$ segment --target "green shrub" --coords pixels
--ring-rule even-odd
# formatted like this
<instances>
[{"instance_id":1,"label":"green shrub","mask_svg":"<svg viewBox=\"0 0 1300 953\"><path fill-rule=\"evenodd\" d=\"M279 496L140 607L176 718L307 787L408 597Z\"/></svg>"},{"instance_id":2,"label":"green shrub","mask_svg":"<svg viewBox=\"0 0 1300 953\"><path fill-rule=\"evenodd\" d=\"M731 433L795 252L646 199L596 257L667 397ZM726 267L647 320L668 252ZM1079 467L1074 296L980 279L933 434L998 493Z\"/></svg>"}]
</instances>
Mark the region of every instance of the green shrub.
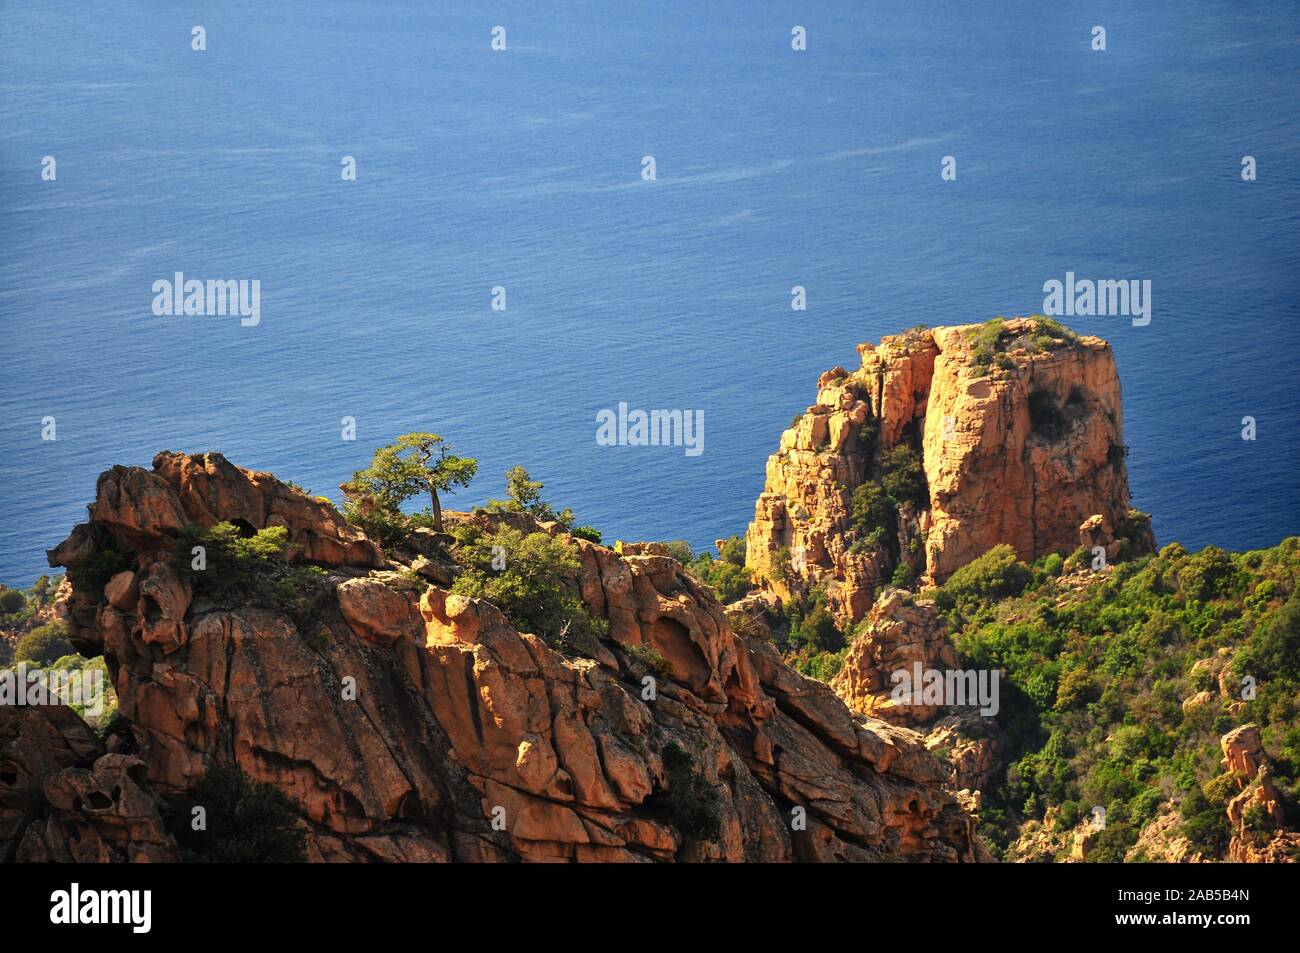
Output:
<instances>
[{"instance_id":1,"label":"green shrub","mask_svg":"<svg viewBox=\"0 0 1300 953\"><path fill-rule=\"evenodd\" d=\"M26 661L41 666L49 666L61 658L75 652L68 637L68 626L62 621L55 621L35 628L18 640L14 653L14 664Z\"/></svg>"},{"instance_id":2,"label":"green shrub","mask_svg":"<svg viewBox=\"0 0 1300 953\"><path fill-rule=\"evenodd\" d=\"M941 588L935 599L942 609L966 602L1005 598L1018 595L1032 582L1032 570L1018 559L1013 549L1008 544L1000 544L956 571Z\"/></svg>"},{"instance_id":3,"label":"green shrub","mask_svg":"<svg viewBox=\"0 0 1300 953\"><path fill-rule=\"evenodd\" d=\"M972 362L979 368L987 369L991 366L998 351L998 344L1005 327L1005 321L1001 318L996 318L980 325L966 332L968 342L972 348Z\"/></svg>"},{"instance_id":4,"label":"green shrub","mask_svg":"<svg viewBox=\"0 0 1300 953\"><path fill-rule=\"evenodd\" d=\"M1233 576L1234 568L1230 557L1217 547L1209 546L1195 555L1190 557L1178 574L1179 585L1189 598L1203 601L1219 597L1224 594Z\"/></svg>"},{"instance_id":5,"label":"green shrub","mask_svg":"<svg viewBox=\"0 0 1300 953\"><path fill-rule=\"evenodd\" d=\"M896 538L899 506L908 502L921 509L929 505L928 487L919 452L904 444L899 444L884 455L879 466L880 480L867 479L854 489L850 498L850 516L858 537L854 545L856 551L865 546L880 546Z\"/></svg>"},{"instance_id":6,"label":"green shrub","mask_svg":"<svg viewBox=\"0 0 1300 953\"><path fill-rule=\"evenodd\" d=\"M1259 676L1300 680L1300 589L1296 589L1285 603L1260 623L1234 661L1234 670L1239 674L1258 673Z\"/></svg>"},{"instance_id":7,"label":"green shrub","mask_svg":"<svg viewBox=\"0 0 1300 953\"><path fill-rule=\"evenodd\" d=\"M787 631L784 637L778 637L788 649L801 655L806 659L820 653L836 653L845 647L845 637L827 603L826 589L819 585L809 595L806 609L793 601L787 603L783 609Z\"/></svg>"},{"instance_id":8,"label":"green shrub","mask_svg":"<svg viewBox=\"0 0 1300 953\"><path fill-rule=\"evenodd\" d=\"M695 558L695 553L690 543L684 540L672 540L663 543L671 557L675 559L685 567L690 565Z\"/></svg>"},{"instance_id":9,"label":"green shrub","mask_svg":"<svg viewBox=\"0 0 1300 953\"><path fill-rule=\"evenodd\" d=\"M1211 857L1222 857L1227 849L1232 834L1226 811L1228 797L1236 793L1234 784L1232 791L1224 791L1222 784L1211 782L1202 788L1195 788L1184 797L1179 806L1179 812L1182 819L1181 832L1194 850L1198 850Z\"/></svg>"},{"instance_id":10,"label":"green shrub","mask_svg":"<svg viewBox=\"0 0 1300 953\"><path fill-rule=\"evenodd\" d=\"M660 751L669 784L666 796L662 802L657 798L651 798L651 806L662 803L670 824L688 840L708 842L721 838L721 820L718 808L718 794L695 769L689 756L676 742L670 742Z\"/></svg>"},{"instance_id":11,"label":"green shrub","mask_svg":"<svg viewBox=\"0 0 1300 953\"><path fill-rule=\"evenodd\" d=\"M869 415L859 428L857 436L860 452L868 459L873 458L878 444L879 430L880 423L879 419Z\"/></svg>"},{"instance_id":12,"label":"green shrub","mask_svg":"<svg viewBox=\"0 0 1300 953\"><path fill-rule=\"evenodd\" d=\"M896 567L891 576L891 584L896 587L901 588L908 588L912 586L917 577L916 570L908 563L904 562L900 562Z\"/></svg>"},{"instance_id":13,"label":"green shrub","mask_svg":"<svg viewBox=\"0 0 1300 953\"><path fill-rule=\"evenodd\" d=\"M860 532L866 533L876 528L882 528L892 533L896 524L896 512L894 502L888 498L881 484L871 481L866 481L854 489L851 496L851 517Z\"/></svg>"},{"instance_id":14,"label":"green shrub","mask_svg":"<svg viewBox=\"0 0 1300 953\"><path fill-rule=\"evenodd\" d=\"M829 682L843 667L847 648L834 652L821 651L801 653L793 658L792 666L805 675L823 682Z\"/></svg>"},{"instance_id":15,"label":"green shrub","mask_svg":"<svg viewBox=\"0 0 1300 953\"><path fill-rule=\"evenodd\" d=\"M771 561L771 575L774 582L788 582L793 580L794 576L791 561L791 555L788 547L780 547L773 553Z\"/></svg>"},{"instance_id":16,"label":"green shrub","mask_svg":"<svg viewBox=\"0 0 1300 953\"><path fill-rule=\"evenodd\" d=\"M1031 319L1033 323L1028 329L1010 338L1007 323L1004 318L998 317L970 329L966 333L966 340L971 349L972 362L978 370L988 371L994 364L1009 370L1015 367L1015 363L1006 352L1018 348L1034 353L1053 350L1062 342L1070 344L1078 341L1078 336L1069 328L1052 318L1042 315L1032 315Z\"/></svg>"},{"instance_id":17,"label":"green shrub","mask_svg":"<svg viewBox=\"0 0 1300 953\"><path fill-rule=\"evenodd\" d=\"M691 574L714 590L720 602L731 602L742 597L754 588L748 572L742 566L738 566L728 561L714 559L711 555L706 553L696 558L687 568Z\"/></svg>"},{"instance_id":18,"label":"green shrub","mask_svg":"<svg viewBox=\"0 0 1300 953\"><path fill-rule=\"evenodd\" d=\"M1091 567L1092 554L1089 548L1081 546L1068 556L1064 561L1062 569L1064 573L1072 573Z\"/></svg>"},{"instance_id":19,"label":"green shrub","mask_svg":"<svg viewBox=\"0 0 1300 953\"><path fill-rule=\"evenodd\" d=\"M732 602L753 590L753 583L745 564L745 540L738 535L721 541L718 559L706 552L694 558L686 567L693 576L713 589L721 602Z\"/></svg>"},{"instance_id":20,"label":"green shrub","mask_svg":"<svg viewBox=\"0 0 1300 953\"><path fill-rule=\"evenodd\" d=\"M0 590L0 615L10 615L18 612L26 606L26 598L21 590L11 589Z\"/></svg>"},{"instance_id":21,"label":"green shrub","mask_svg":"<svg viewBox=\"0 0 1300 953\"><path fill-rule=\"evenodd\" d=\"M416 526L422 525L432 526L432 517L430 511L425 511L424 518L409 517L397 510L370 506L370 500L350 500L344 503L343 515L351 523L362 530L365 535L385 548L391 549L402 545Z\"/></svg>"},{"instance_id":22,"label":"green shrub","mask_svg":"<svg viewBox=\"0 0 1300 953\"><path fill-rule=\"evenodd\" d=\"M63 577L57 576L41 575L30 589L28 602L43 607L52 604Z\"/></svg>"},{"instance_id":23,"label":"green shrub","mask_svg":"<svg viewBox=\"0 0 1300 953\"><path fill-rule=\"evenodd\" d=\"M222 522L209 527L191 525L182 529L173 552L172 566L179 576L189 579L196 595L224 598L248 593L272 564L285 562L290 552L287 528L283 527L266 528L247 538L231 522ZM202 569L196 568L195 547L202 547Z\"/></svg>"},{"instance_id":24,"label":"green shrub","mask_svg":"<svg viewBox=\"0 0 1300 953\"><path fill-rule=\"evenodd\" d=\"M723 561L739 567L744 567L746 558L746 543L744 538L736 534L723 540L719 552L720 557Z\"/></svg>"},{"instance_id":25,"label":"green shrub","mask_svg":"<svg viewBox=\"0 0 1300 953\"><path fill-rule=\"evenodd\" d=\"M300 633L313 633L317 629L320 614L333 595L325 570L314 566L294 565L288 561L294 550L285 527L267 527L247 537L232 523L222 522L210 527L188 526L180 534L173 552L172 565L178 576L190 580L195 595L223 604L250 604L283 612L291 618ZM195 568L194 547L203 547L203 569Z\"/></svg>"},{"instance_id":26,"label":"green shrub","mask_svg":"<svg viewBox=\"0 0 1300 953\"><path fill-rule=\"evenodd\" d=\"M1091 849L1084 860L1089 863L1123 863L1127 851L1137 842L1138 832L1131 823L1125 820L1112 818L1108 813L1106 827L1096 835Z\"/></svg>"},{"instance_id":27,"label":"green shrub","mask_svg":"<svg viewBox=\"0 0 1300 953\"><path fill-rule=\"evenodd\" d=\"M881 459L881 486L886 494L897 506L909 501L919 507L928 506L929 500L927 481L919 452L908 445L898 444Z\"/></svg>"},{"instance_id":28,"label":"green shrub","mask_svg":"<svg viewBox=\"0 0 1300 953\"><path fill-rule=\"evenodd\" d=\"M526 533L505 527L491 533L463 532L458 535L462 542L453 555L464 570L452 586L452 592L485 599L500 608L519 631L535 633L559 652L589 656L596 654L599 639L608 633L608 621L592 616L571 582L582 569L576 549L562 537L553 537L544 532ZM505 559L505 569L493 569L494 547L500 547Z\"/></svg>"},{"instance_id":29,"label":"green shrub","mask_svg":"<svg viewBox=\"0 0 1300 953\"><path fill-rule=\"evenodd\" d=\"M74 588L79 592L92 596L98 595L113 576L131 567L132 557L120 548L113 536L101 530L96 530L91 550L69 569L67 574Z\"/></svg>"},{"instance_id":30,"label":"green shrub","mask_svg":"<svg viewBox=\"0 0 1300 953\"><path fill-rule=\"evenodd\" d=\"M1151 521L1150 515L1135 509L1130 509L1116 528L1116 538L1122 542L1121 554L1122 558L1132 558L1145 552L1152 538Z\"/></svg>"},{"instance_id":31,"label":"green shrub","mask_svg":"<svg viewBox=\"0 0 1300 953\"><path fill-rule=\"evenodd\" d=\"M85 702L94 700L83 695L83 702L70 702L69 706L93 727L106 728L116 715L118 710L118 702L111 678L108 672L106 661L102 655L91 659L86 658L78 654L69 654L61 657L48 667L58 671L76 671L84 674L98 672L103 689L103 704L99 715L92 714Z\"/></svg>"},{"instance_id":32,"label":"green shrub","mask_svg":"<svg viewBox=\"0 0 1300 953\"><path fill-rule=\"evenodd\" d=\"M527 512L540 522L557 522L566 529L571 526L575 516L571 510L567 508L558 511L549 503L541 499L540 492L544 487L543 482L532 480L528 471L521 466L515 466L505 472L507 500L490 500L484 508L489 513L510 512Z\"/></svg>"},{"instance_id":33,"label":"green shrub","mask_svg":"<svg viewBox=\"0 0 1300 953\"><path fill-rule=\"evenodd\" d=\"M224 765L211 765L190 796L182 802L174 818L172 829L189 861L237 863L280 863L305 861L305 832L292 801L272 784L253 782L237 768ZM206 830L192 830L195 807L203 807L205 814Z\"/></svg>"},{"instance_id":34,"label":"green shrub","mask_svg":"<svg viewBox=\"0 0 1300 953\"><path fill-rule=\"evenodd\" d=\"M623 647L624 651L635 661L656 674L661 679L671 678L672 674L671 667L660 651L656 647L645 645L629 645Z\"/></svg>"}]
</instances>

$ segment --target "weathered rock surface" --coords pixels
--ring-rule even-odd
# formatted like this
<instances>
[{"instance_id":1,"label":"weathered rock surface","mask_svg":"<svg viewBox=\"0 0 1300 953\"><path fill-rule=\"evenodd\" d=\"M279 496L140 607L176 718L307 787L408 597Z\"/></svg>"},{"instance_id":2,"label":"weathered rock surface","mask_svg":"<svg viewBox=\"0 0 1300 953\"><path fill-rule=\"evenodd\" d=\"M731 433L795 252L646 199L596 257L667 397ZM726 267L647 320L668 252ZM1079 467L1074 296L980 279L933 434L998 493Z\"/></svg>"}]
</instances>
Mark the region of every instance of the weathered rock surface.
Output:
<instances>
[{"instance_id":1,"label":"weathered rock surface","mask_svg":"<svg viewBox=\"0 0 1300 953\"><path fill-rule=\"evenodd\" d=\"M1272 780L1272 769L1264 750L1258 725L1251 723L1237 728L1221 737L1221 747L1224 754L1223 766L1237 781L1240 792L1229 801L1227 808L1228 819L1233 832L1229 847L1229 860L1241 863L1300 863L1300 832L1288 829L1281 796Z\"/></svg>"},{"instance_id":2,"label":"weathered rock surface","mask_svg":"<svg viewBox=\"0 0 1300 953\"><path fill-rule=\"evenodd\" d=\"M0 706L0 859L27 862L70 862L175 861L180 857L174 840L165 828L158 799L147 784L145 765L137 757L105 752L101 741L72 710L64 706L24 707Z\"/></svg>"},{"instance_id":3,"label":"weathered rock surface","mask_svg":"<svg viewBox=\"0 0 1300 953\"><path fill-rule=\"evenodd\" d=\"M916 733L851 713L828 687L788 669L770 645L736 635L712 595L654 547L607 548L573 538L582 566L571 583L595 616L609 620L610 632L594 658L566 658L533 634L517 631L495 605L365 569L378 561L377 548L332 511L260 474L239 470L219 456L161 454L152 472L118 467L103 475L90 521L51 554L53 564L81 559L105 533L131 553L130 579L115 575L102 591L73 593L79 647L105 656L117 690L122 723L114 745L137 760L105 763L82 751L74 764L146 778L148 788L169 799L184 796L214 763L229 763L287 793L303 819L311 860L888 860L960 861L977 859L971 818L943 787L944 772ZM255 528L285 524L309 560L328 568L327 584L305 632L286 608L209 604L167 575L167 541L186 523L238 519ZM137 859L167 846L101 819L115 856ZM69 792L93 785L79 774L46 791L49 817L60 815ZM54 856L72 849L46 826L31 856ZM40 772L27 771L12 786L30 793ZM50 766L72 767L71 755L50 754ZM121 814L136 818L138 797Z\"/></svg>"},{"instance_id":4,"label":"weathered rock surface","mask_svg":"<svg viewBox=\"0 0 1300 953\"><path fill-rule=\"evenodd\" d=\"M855 712L923 732L925 746L950 767L949 786L954 790L983 791L1001 768L1005 745L995 719L981 715L974 698L966 705L925 703L924 695L919 702L908 693L899 701L894 696L902 672L913 682L919 665L919 671L955 671L961 668L959 655L949 640L946 626L929 600L916 600L901 591L890 589L881 595L846 651L843 665L830 682L831 689Z\"/></svg>"},{"instance_id":5,"label":"weathered rock surface","mask_svg":"<svg viewBox=\"0 0 1300 953\"><path fill-rule=\"evenodd\" d=\"M1186 837L1181 834L1182 819L1175 810L1165 810L1144 826L1135 843L1125 854L1125 862L1166 863L1201 863L1204 859L1201 854L1193 850Z\"/></svg>"},{"instance_id":6,"label":"weathered rock surface","mask_svg":"<svg viewBox=\"0 0 1300 953\"><path fill-rule=\"evenodd\" d=\"M892 697L896 683L895 673L906 673L910 678L917 663L923 669L956 669L961 666L958 654L948 640L946 627L930 602L916 602L897 590L891 590L882 596L871 609L865 625L850 645L842 667L830 683L834 691L855 711L901 725L914 726L931 722L944 710L944 706L895 701Z\"/></svg>"},{"instance_id":7,"label":"weathered rock surface","mask_svg":"<svg viewBox=\"0 0 1300 953\"><path fill-rule=\"evenodd\" d=\"M1016 342L1044 332L1033 319L1006 321L1004 351L990 368L976 363L970 337L978 325L918 330L860 346L861 366L853 372L838 367L820 376L816 401L781 438L780 447L767 463L766 483L747 534L747 561L779 598L802 597L813 587L824 583L837 614L852 622L863 617L896 565L904 561L936 583L997 544L1007 543L1027 562L1052 551L1068 553L1100 532L1108 549L1129 511L1119 382L1110 345L1096 338L1057 339L1047 348L1020 347ZM928 504L917 513L904 504L890 542L868 545L851 519L852 490L877 473L883 456L902 443L919 451L928 487ZM788 552L789 568L777 564Z\"/></svg>"}]
</instances>

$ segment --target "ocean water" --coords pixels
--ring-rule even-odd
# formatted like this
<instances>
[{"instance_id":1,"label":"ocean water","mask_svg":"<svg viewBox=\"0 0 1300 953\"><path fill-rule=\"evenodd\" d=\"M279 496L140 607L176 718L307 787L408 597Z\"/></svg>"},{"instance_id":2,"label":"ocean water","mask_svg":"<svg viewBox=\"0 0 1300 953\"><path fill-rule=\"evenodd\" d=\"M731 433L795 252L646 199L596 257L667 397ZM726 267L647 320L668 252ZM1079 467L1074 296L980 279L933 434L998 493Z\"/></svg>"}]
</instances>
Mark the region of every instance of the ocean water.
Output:
<instances>
[{"instance_id":1,"label":"ocean water","mask_svg":"<svg viewBox=\"0 0 1300 953\"><path fill-rule=\"evenodd\" d=\"M1152 323L1076 317L1066 323L1113 342L1122 378L1133 503L1152 513L1159 541L1250 549L1300 531L1300 123L1300 4L1219 2L1047 4L942 2L573 4L223 3L188 4L3 3L0 16L0 581L28 585L92 498L96 475L114 463L147 465L158 449L213 450L331 496L374 447L407 430L435 430L481 462L476 484L445 502L459 508L501 495L504 469L521 463L546 484L545 495L616 538L685 538L700 547L745 528L781 429L812 401L819 372L856 361L855 345L920 323L939 325L1042 310L1043 281L1064 276L1152 280ZM261 321L152 315L153 281L174 274L261 281ZM595 414L619 405L703 410L706 449L596 446ZM1258 181L1241 181L1241 156L1257 157ZM808 310L791 311L791 286L807 287ZM808 51L790 50L793 25L807 27ZM940 180L942 156L957 157L957 181ZM341 156L356 157L357 181L340 180ZM1094 24L1107 28L1107 51L1089 49ZM641 181L642 156L655 156L658 181ZM207 51L190 50L193 25L206 27ZM495 285L507 287L507 311L489 309ZM507 51L489 49L494 25L506 27ZM340 439L342 417L356 417L357 441ZM57 180L41 181L44 155L56 157ZM1240 439L1245 415L1257 418L1257 440ZM57 418L57 440L41 440L43 417Z\"/></svg>"}]
</instances>

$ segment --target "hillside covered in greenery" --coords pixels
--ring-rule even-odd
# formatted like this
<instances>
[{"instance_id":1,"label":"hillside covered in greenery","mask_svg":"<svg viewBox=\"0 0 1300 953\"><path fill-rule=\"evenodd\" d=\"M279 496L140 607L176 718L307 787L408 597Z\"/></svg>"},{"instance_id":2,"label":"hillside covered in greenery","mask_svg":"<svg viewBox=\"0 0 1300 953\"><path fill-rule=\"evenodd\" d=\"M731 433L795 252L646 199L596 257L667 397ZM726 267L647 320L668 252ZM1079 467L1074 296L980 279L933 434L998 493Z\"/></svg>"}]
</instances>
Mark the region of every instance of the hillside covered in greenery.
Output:
<instances>
[{"instance_id":1,"label":"hillside covered in greenery","mask_svg":"<svg viewBox=\"0 0 1300 953\"><path fill-rule=\"evenodd\" d=\"M1178 811L1178 831L1206 858L1222 858L1230 836L1225 807L1238 788L1222 771L1219 738L1237 726L1258 723L1277 786L1293 810L1300 791L1300 592L1300 538L1291 537L1271 549L1235 554L1210 547L1191 555L1175 542L1153 555L1111 566L1104 573L1060 575L1061 559L1050 556L1032 569L997 549L958 574L937 594L957 646L972 666L998 668L1005 674L1001 723L1012 748L1005 784L985 793L983 820L986 836L1000 848L1009 848L1022 822L1054 813L1057 828L1070 827L1096 806L1105 807L1107 823L1090 860L1121 861L1145 826L1167 805Z\"/></svg>"}]
</instances>

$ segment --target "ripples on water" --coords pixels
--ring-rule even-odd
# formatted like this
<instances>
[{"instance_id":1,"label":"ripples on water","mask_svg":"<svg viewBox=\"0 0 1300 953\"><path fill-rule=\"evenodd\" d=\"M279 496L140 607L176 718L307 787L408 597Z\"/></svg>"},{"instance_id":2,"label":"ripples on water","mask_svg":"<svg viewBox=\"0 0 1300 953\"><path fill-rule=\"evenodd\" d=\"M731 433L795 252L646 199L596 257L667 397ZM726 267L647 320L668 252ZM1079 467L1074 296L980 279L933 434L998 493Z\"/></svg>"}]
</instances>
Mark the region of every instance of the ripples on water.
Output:
<instances>
[{"instance_id":1,"label":"ripples on water","mask_svg":"<svg viewBox=\"0 0 1300 953\"><path fill-rule=\"evenodd\" d=\"M147 464L157 449L213 450L330 495L375 446L404 431L435 429L482 463L476 486L448 503L463 506L502 493L502 470L519 463L608 538L685 538L700 547L745 527L781 429L812 400L820 371L856 361L855 344L920 323L938 325L1041 310L1043 280L1064 275L1152 279L1155 317L1145 329L1114 319L1073 319L1073 327L1113 341L1122 375L1133 502L1153 514L1159 539L1248 549L1300 531L1297 414L1297 123L1300 27L1290 2L1241 12L1211 2L1089 12L1109 29L1108 52L1091 53L1083 21L1030 4L928 11L910 4L767 12L740 6L657 5L653 10L519 5L491 15L388 3L357 13L335 4L292 15L235 2L201 13L123 9L92 23L76 3L0 10L0 310L7 336L0 418L0 580L26 585L90 500L97 474L113 463ZM262 280L262 322L153 317L151 283L174 273ZM704 409L706 452L595 446L595 411L618 405ZM208 28L208 53L188 50L193 19ZM511 49L489 53L488 29L505 23ZM789 51L792 23L809 27L809 53ZM1241 155L1259 158L1259 182L1239 180ZM39 181L40 156L57 156L58 182ZM491 286L507 286L509 311L488 310ZM343 154L357 156L359 181L338 180ZM793 284L808 287L809 311L789 310ZM58 417L58 442L37 439L44 415ZM358 418L357 443L338 439L342 416ZM639 180L642 155L656 156L659 181ZM958 157L958 181L939 181L944 154ZM1243 415L1258 418L1259 440L1239 439Z\"/></svg>"}]
</instances>

